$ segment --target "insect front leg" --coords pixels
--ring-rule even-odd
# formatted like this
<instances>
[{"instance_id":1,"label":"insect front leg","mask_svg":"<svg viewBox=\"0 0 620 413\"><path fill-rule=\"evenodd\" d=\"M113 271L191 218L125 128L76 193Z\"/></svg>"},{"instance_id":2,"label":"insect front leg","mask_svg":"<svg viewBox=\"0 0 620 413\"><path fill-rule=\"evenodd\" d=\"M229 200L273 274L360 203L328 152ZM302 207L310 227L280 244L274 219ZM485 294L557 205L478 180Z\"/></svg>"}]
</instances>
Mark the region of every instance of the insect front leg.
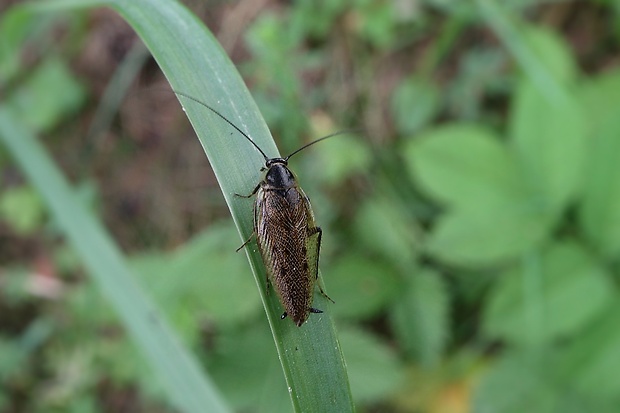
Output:
<instances>
[{"instance_id":1,"label":"insect front leg","mask_svg":"<svg viewBox=\"0 0 620 413\"><path fill-rule=\"evenodd\" d=\"M316 260L315 264L316 272L316 278L318 281L318 269L320 253L320 249L322 236L322 229L319 227L312 227L308 229L308 236L310 237L315 235L317 236L316 247ZM330 301L335 304L335 301L330 298L324 291L319 283L317 284L322 295Z\"/></svg>"},{"instance_id":2,"label":"insect front leg","mask_svg":"<svg viewBox=\"0 0 620 413\"><path fill-rule=\"evenodd\" d=\"M256 213L256 205L255 203L254 212L254 229L252 233L248 239L239 247L236 250L237 253L239 251L248 244L256 234L256 218L257 220ZM245 198L249 198L255 195L260 188L260 182L254 189L251 194L250 194L246 196L235 193L234 195L238 197Z\"/></svg>"},{"instance_id":3,"label":"insect front leg","mask_svg":"<svg viewBox=\"0 0 620 413\"><path fill-rule=\"evenodd\" d=\"M249 195L242 195L237 193L233 194L238 197L245 198L250 198L256 194L259 189L261 185L260 182L253 190Z\"/></svg>"}]
</instances>

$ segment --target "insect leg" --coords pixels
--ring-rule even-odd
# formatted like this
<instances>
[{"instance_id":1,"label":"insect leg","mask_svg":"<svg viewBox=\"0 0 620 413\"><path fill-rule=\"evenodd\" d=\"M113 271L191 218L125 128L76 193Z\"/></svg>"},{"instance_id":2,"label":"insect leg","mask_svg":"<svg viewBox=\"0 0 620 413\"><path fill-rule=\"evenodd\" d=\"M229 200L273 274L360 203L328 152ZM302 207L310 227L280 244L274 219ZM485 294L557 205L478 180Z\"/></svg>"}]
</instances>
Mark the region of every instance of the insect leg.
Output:
<instances>
[{"instance_id":1,"label":"insect leg","mask_svg":"<svg viewBox=\"0 0 620 413\"><path fill-rule=\"evenodd\" d=\"M241 246L236 249L236 252L240 251L240 250L248 244L255 235L257 235L256 230L256 215L257 209L255 203L254 210L254 230L252 234L250 236ZM237 194L238 193L233 194L238 197L245 198L249 198L256 194L257 192L260 188L260 182L254 189L251 194L247 195L248 196Z\"/></svg>"},{"instance_id":2,"label":"insect leg","mask_svg":"<svg viewBox=\"0 0 620 413\"><path fill-rule=\"evenodd\" d=\"M255 234L254 231L250 236L241 246L236 249L236 252L238 252L243 248L251 241Z\"/></svg>"},{"instance_id":3,"label":"insect leg","mask_svg":"<svg viewBox=\"0 0 620 413\"><path fill-rule=\"evenodd\" d=\"M249 195L243 195L235 193L234 195L238 197L245 198L249 198L255 195L257 191L258 191L260 187L260 182Z\"/></svg>"},{"instance_id":4,"label":"insect leg","mask_svg":"<svg viewBox=\"0 0 620 413\"><path fill-rule=\"evenodd\" d=\"M316 275L317 280L318 278L318 267L320 254L320 250L322 234L322 229L319 227L309 228L309 236L317 234L316 262L315 265L317 270ZM317 284L322 295L330 301L335 304L334 300L331 299L324 291L319 283Z\"/></svg>"},{"instance_id":5,"label":"insect leg","mask_svg":"<svg viewBox=\"0 0 620 413\"><path fill-rule=\"evenodd\" d=\"M320 284L317 283L317 284L319 288L320 292L323 296L334 304L335 304L335 301L332 299L325 293Z\"/></svg>"},{"instance_id":6,"label":"insect leg","mask_svg":"<svg viewBox=\"0 0 620 413\"><path fill-rule=\"evenodd\" d=\"M323 313L323 311L312 307L309 309L310 313Z\"/></svg>"}]
</instances>

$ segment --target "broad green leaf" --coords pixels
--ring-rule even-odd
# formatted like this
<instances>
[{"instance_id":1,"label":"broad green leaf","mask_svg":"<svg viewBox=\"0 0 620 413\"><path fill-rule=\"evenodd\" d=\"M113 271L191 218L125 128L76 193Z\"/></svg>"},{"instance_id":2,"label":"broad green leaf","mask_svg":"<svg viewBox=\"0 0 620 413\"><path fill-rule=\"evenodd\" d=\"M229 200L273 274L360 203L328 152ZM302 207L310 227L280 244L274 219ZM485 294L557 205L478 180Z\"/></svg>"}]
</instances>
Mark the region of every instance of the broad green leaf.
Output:
<instances>
[{"instance_id":1,"label":"broad green leaf","mask_svg":"<svg viewBox=\"0 0 620 413\"><path fill-rule=\"evenodd\" d=\"M434 129L409 142L405 149L405 154L410 173L424 188L430 195L451 206L474 206L502 202L522 196L522 190L519 173L510 152L491 132L479 126L463 124L453 124Z\"/></svg>"},{"instance_id":2,"label":"broad green leaf","mask_svg":"<svg viewBox=\"0 0 620 413\"><path fill-rule=\"evenodd\" d=\"M620 72L616 71L592 80L586 83L581 94L581 102L591 120L592 132L592 148L587 163L583 198L579 210L579 222L588 240L606 257L615 257L620 251L620 167L620 118L616 109L620 106Z\"/></svg>"},{"instance_id":3,"label":"broad green leaf","mask_svg":"<svg viewBox=\"0 0 620 413\"><path fill-rule=\"evenodd\" d=\"M613 297L613 285L609 275L580 245L573 243L562 243L550 246L549 250L542 256L539 265L524 265L503 275L490 293L484 311L483 328L486 335L492 338L499 338L515 343L528 343L534 340L533 335L541 333L533 330L540 328L544 333L543 339L547 341L573 335L599 315ZM528 286L528 277L534 277L536 291Z\"/></svg>"},{"instance_id":4,"label":"broad green leaf","mask_svg":"<svg viewBox=\"0 0 620 413\"><path fill-rule=\"evenodd\" d=\"M481 202L477 205L462 207L446 213L439 219L428 241L427 248L430 253L450 263L468 266L475 266L495 264L502 261L515 258L523 252L538 245L547 238L555 218L539 210L536 200L529 200L525 199L503 204L488 204Z\"/></svg>"},{"instance_id":5,"label":"broad green leaf","mask_svg":"<svg viewBox=\"0 0 620 413\"><path fill-rule=\"evenodd\" d=\"M262 320L235 330L222 332L215 343L213 353L209 355L207 362L210 371L219 387L231 402L237 411L257 411L266 413L291 412L292 408L288 399L286 384L281 374L277 354L273 346L271 337L266 323Z\"/></svg>"},{"instance_id":6,"label":"broad green leaf","mask_svg":"<svg viewBox=\"0 0 620 413\"><path fill-rule=\"evenodd\" d=\"M590 118L590 126L594 133L600 132L606 128L613 120L617 118L616 106L620 100L620 70L616 69L602 74L585 79L578 90L577 96L579 97L580 103L586 112L589 120Z\"/></svg>"},{"instance_id":7,"label":"broad green leaf","mask_svg":"<svg viewBox=\"0 0 620 413\"><path fill-rule=\"evenodd\" d=\"M154 256L150 254L138 256L132 260L133 267L145 282L149 290L161 306L168 309L175 324L186 334L199 335L196 325L207 319L220 325L231 325L251 319L260 314L260 299L256 293L256 287L252 280L244 274L244 269L247 264L242 254L234 253L239 243L232 224L226 225L213 225L177 250L172 253L160 253ZM212 275L205 276L206 267ZM194 312L196 308L202 309L199 313Z\"/></svg>"},{"instance_id":8,"label":"broad green leaf","mask_svg":"<svg viewBox=\"0 0 620 413\"><path fill-rule=\"evenodd\" d=\"M494 362L490 369L482 379L474 395L472 413L492 413L496 412L511 413L533 412L538 413L581 413L585 412L608 413L613 413L617 411L618 401L617 395L615 400L592 397L575 388L574 383L580 377L564 374L562 356L558 357L558 352L553 349L541 352L521 351L513 351L501 356ZM603 380L596 380L600 385Z\"/></svg>"},{"instance_id":9,"label":"broad green leaf","mask_svg":"<svg viewBox=\"0 0 620 413\"><path fill-rule=\"evenodd\" d=\"M524 179L531 192L537 195L547 208L559 211L576 196L581 187L588 147L584 114L581 108L572 100L560 105L551 105L529 80L524 80L519 83L511 112L510 125L510 134Z\"/></svg>"},{"instance_id":10,"label":"broad green leaf","mask_svg":"<svg viewBox=\"0 0 620 413\"><path fill-rule=\"evenodd\" d=\"M510 353L501 357L494 363L481 381L473 398L472 409L473 413L492 413L496 412L511 413L533 412L538 413L561 413L557 408L562 398L567 396L557 390L552 370L553 364L547 359L534 358L531 353Z\"/></svg>"},{"instance_id":11,"label":"broad green leaf","mask_svg":"<svg viewBox=\"0 0 620 413\"><path fill-rule=\"evenodd\" d=\"M186 299L194 301L197 305L189 307L194 308L204 307L206 314L218 322L227 325L245 320L260 312L260 300L255 292L256 285L243 273L246 263L242 254L235 253L235 249L240 245L231 225L214 225L174 253L169 259L165 283L169 292L182 289ZM209 276L205 276L205 268L207 264L209 269Z\"/></svg>"},{"instance_id":12,"label":"broad green leaf","mask_svg":"<svg viewBox=\"0 0 620 413\"><path fill-rule=\"evenodd\" d=\"M543 26L537 25L537 26L525 24L521 26L521 39L514 39L524 41L547 71L552 75L554 79L564 85L569 84L576 78L578 71L576 63L569 45L564 40L557 32Z\"/></svg>"},{"instance_id":13,"label":"broad green leaf","mask_svg":"<svg viewBox=\"0 0 620 413\"><path fill-rule=\"evenodd\" d=\"M352 253L344 256L330 266L329 280L325 283L329 286L330 293L337 302L333 309L334 314L340 317L360 319L367 318L376 314L391 301L398 291L402 284L394 270L390 267L389 263Z\"/></svg>"},{"instance_id":14,"label":"broad green leaf","mask_svg":"<svg viewBox=\"0 0 620 413\"><path fill-rule=\"evenodd\" d=\"M560 376L569 378L570 382L579 393L590 396L594 399L615 400L617 406L620 399L620 355L618 351L620 347L620 329L618 329L618 321L620 317L620 297L614 293L613 300L597 318L588 323L578 336L559 351L560 369ZM584 290L584 297L588 292Z\"/></svg>"},{"instance_id":15,"label":"broad green leaf","mask_svg":"<svg viewBox=\"0 0 620 413\"><path fill-rule=\"evenodd\" d=\"M408 215L401 210L398 203L391 199L376 196L365 201L358 211L355 220L355 229L357 238L367 250L376 252L401 268L410 268L415 264L416 258L420 252L419 229L415 224L411 222Z\"/></svg>"},{"instance_id":16,"label":"broad green leaf","mask_svg":"<svg viewBox=\"0 0 620 413\"><path fill-rule=\"evenodd\" d=\"M479 3L488 17L495 17L492 25L513 53L529 77L522 80L517 91L516 104L512 111L511 134L515 144L520 163L530 186L542 195L551 208L562 207L573 196L580 187L586 144L586 127L582 111L569 93L570 86L577 73L576 65L568 46L554 32L539 27L523 25L518 31L511 23L499 6L492 0L486 1L480 0Z\"/></svg>"},{"instance_id":17,"label":"broad green leaf","mask_svg":"<svg viewBox=\"0 0 620 413\"><path fill-rule=\"evenodd\" d=\"M395 354L387 344L381 342L374 336L357 329L343 329L341 333L342 347L345 354L349 371L352 392L356 403L369 403L376 402L395 392L402 383L404 378L404 372Z\"/></svg>"},{"instance_id":18,"label":"broad green leaf","mask_svg":"<svg viewBox=\"0 0 620 413\"><path fill-rule=\"evenodd\" d=\"M366 172L372 158L372 155L368 147L361 141L350 136L339 136L318 145L321 145L314 149L317 153L318 162L314 166L323 180L330 185L338 185L342 183L353 175Z\"/></svg>"},{"instance_id":19,"label":"broad green leaf","mask_svg":"<svg viewBox=\"0 0 620 413\"><path fill-rule=\"evenodd\" d=\"M406 287L399 298L392 307L391 316L392 324L399 341L410 357L427 367L436 367L446 347L449 336L450 320L450 305L448 291L444 281L437 272L430 270L423 270L417 273L412 274Z\"/></svg>"}]
</instances>

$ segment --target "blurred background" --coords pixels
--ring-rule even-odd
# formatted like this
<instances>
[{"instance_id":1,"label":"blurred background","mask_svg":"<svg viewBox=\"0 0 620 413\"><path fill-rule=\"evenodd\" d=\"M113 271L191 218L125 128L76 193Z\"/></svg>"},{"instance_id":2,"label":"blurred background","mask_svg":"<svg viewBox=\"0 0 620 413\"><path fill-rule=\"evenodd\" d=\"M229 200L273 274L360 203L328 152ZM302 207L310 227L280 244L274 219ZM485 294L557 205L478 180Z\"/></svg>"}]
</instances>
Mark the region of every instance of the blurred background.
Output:
<instances>
[{"instance_id":1,"label":"blurred background","mask_svg":"<svg viewBox=\"0 0 620 413\"><path fill-rule=\"evenodd\" d=\"M319 2L189 0L184 2L215 34L243 76L284 155L315 138L345 128L364 128L364 136L335 138L297 155L291 162L324 230L321 266L325 287L336 303L333 307L358 412L492 413L497 412L617 412L620 405L620 31L620 3L614 0L560 1L342 0ZM112 10L95 9L17 19L8 12L12 1L0 1L0 101L21 111L88 206L95 211L130 260L133 271L238 412L289 412L291 407L273 341L245 255L234 252L241 243L209 164L166 80L131 28ZM0 412L172 412L158 384L82 266L41 199L4 148L0 148Z\"/></svg>"}]
</instances>

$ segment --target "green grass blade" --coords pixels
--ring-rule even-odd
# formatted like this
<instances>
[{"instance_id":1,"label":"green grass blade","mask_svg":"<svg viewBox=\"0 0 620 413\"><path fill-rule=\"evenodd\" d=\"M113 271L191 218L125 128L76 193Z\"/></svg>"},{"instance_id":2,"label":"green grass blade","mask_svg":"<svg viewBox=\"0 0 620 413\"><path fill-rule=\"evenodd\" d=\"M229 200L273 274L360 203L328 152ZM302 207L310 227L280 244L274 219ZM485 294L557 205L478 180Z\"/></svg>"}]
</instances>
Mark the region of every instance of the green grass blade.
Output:
<instances>
[{"instance_id":1,"label":"green grass blade","mask_svg":"<svg viewBox=\"0 0 620 413\"><path fill-rule=\"evenodd\" d=\"M158 311L135 282L122 255L101 224L84 206L75 195L67 182L49 156L30 131L18 123L6 108L0 106L0 138L40 193L68 239L80 255L94 280L115 309L131 335L158 374L171 401L179 410L188 413L200 413L205 411L222 412L228 411L210 380L203 374L197 361L185 350Z\"/></svg>"},{"instance_id":2,"label":"green grass blade","mask_svg":"<svg viewBox=\"0 0 620 413\"><path fill-rule=\"evenodd\" d=\"M119 1L110 3L138 33L155 58L174 89L191 95L213 106L245 132L270 156L278 155L276 146L258 109L238 72L214 37L198 19L175 1L134 0L130 2ZM246 249L266 310L295 409L304 412L347 412L353 409L346 370L329 311L329 304L322 296L316 295L317 307L326 310L325 314L311 316L309 322L299 329L289 320L280 320L281 308L275 294L267 295L263 263L255 247ZM249 194L259 181L263 159L257 151L226 123L203 107L187 99L181 98L189 118L206 152L243 240L247 239L252 232L252 201L235 197L234 193ZM205 276L216 277L220 274L210 274L205 266Z\"/></svg>"},{"instance_id":3,"label":"green grass blade","mask_svg":"<svg viewBox=\"0 0 620 413\"><path fill-rule=\"evenodd\" d=\"M155 58L174 89L193 96L213 106L223 115L243 130L270 156L278 156L277 148L257 107L236 69L213 36L198 19L176 1L146 0L119 1L112 0L100 3L109 5L121 14L140 36ZM324 314L312 314L308 323L298 329L290 320L279 320L282 310L275 294L267 294L265 272L258 250L250 246L246 250L267 314L295 410L306 412L346 412L354 410L344 361L329 312L329 302L317 293L314 306L325 310ZM249 194L259 181L263 159L256 149L221 119L200 105L186 98L180 99L213 168L242 239L247 239L252 232L252 200L235 197L235 193ZM217 277L222 275L210 273L206 262L205 276Z\"/></svg>"}]
</instances>

